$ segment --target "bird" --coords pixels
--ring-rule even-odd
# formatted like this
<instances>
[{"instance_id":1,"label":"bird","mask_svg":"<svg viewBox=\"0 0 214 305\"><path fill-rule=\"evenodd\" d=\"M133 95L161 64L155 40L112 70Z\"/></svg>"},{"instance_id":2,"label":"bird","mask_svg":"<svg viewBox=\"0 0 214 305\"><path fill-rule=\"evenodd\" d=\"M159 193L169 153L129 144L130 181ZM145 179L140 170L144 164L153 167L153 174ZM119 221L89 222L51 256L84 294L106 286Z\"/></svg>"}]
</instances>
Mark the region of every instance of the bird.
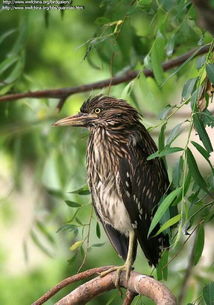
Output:
<instances>
[{"instance_id":1,"label":"bird","mask_svg":"<svg viewBox=\"0 0 214 305\"><path fill-rule=\"evenodd\" d=\"M119 273L124 270L126 273L126 278L128 281L136 256L138 243L143 251L150 265L156 267L164 250L169 247L169 236L163 233L155 235L160 226L157 226L148 237L150 225L161 199L167 194L170 185L165 164L161 158L155 158L147 161L148 156L157 151L157 147L149 133L142 123L142 115L125 100L103 95L98 95L93 97L89 97L82 105L78 114L58 120L53 126L65 126L84 127L89 130L89 138L87 148L87 163L88 183L92 198L92 202L98 218L102 224L105 231L113 247L121 258L125 261L123 266L114 267L110 272L117 269ZM109 272L107 270L104 275Z\"/></svg>"}]
</instances>

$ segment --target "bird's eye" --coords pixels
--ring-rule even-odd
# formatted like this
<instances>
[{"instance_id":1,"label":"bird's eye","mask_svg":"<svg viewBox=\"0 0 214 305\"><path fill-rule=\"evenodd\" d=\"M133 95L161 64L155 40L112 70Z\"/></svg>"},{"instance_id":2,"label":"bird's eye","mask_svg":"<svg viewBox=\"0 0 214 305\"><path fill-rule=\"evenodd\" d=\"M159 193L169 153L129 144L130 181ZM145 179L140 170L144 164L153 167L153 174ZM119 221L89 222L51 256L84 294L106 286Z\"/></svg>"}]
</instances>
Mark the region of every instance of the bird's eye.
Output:
<instances>
[{"instance_id":1,"label":"bird's eye","mask_svg":"<svg viewBox=\"0 0 214 305\"><path fill-rule=\"evenodd\" d=\"M97 108L93 111L97 114L100 113L101 109L99 108Z\"/></svg>"}]
</instances>

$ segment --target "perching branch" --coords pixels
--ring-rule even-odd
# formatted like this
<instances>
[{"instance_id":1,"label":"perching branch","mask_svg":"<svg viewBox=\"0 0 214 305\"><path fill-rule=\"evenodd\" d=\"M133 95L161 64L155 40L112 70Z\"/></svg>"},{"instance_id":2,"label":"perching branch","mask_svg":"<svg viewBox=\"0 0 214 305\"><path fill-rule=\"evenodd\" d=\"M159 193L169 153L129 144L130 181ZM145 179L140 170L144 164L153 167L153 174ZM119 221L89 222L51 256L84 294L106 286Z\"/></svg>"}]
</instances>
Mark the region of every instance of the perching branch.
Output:
<instances>
[{"instance_id":1,"label":"perching branch","mask_svg":"<svg viewBox=\"0 0 214 305\"><path fill-rule=\"evenodd\" d=\"M90 91L92 90L105 88L105 87L118 85L118 84L130 81L137 77L141 71L136 71L130 70L126 72L108 79L75 87L62 88L56 89L43 90L30 92L10 94L4 96L0 96L0 102L13 101L18 99L27 98L49 98L60 99L58 106L59 111L61 109L65 101L69 96L77 93ZM180 66L186 61L192 57L193 58L203 54L208 53L211 46L210 44L203 46L199 48L195 48L184 54L168 61L164 62L162 65L163 70L166 71L178 66ZM146 77L154 77L153 71L149 69L145 69L143 72Z\"/></svg>"},{"instance_id":2,"label":"perching branch","mask_svg":"<svg viewBox=\"0 0 214 305\"><path fill-rule=\"evenodd\" d=\"M146 296L154 301L158 305L176 305L176 300L173 294L169 290L169 289L160 282L148 276L139 274L139 273L132 271L128 283L126 282L125 277L125 272L121 272L119 286L126 288L129 292L126 296L124 304L130 304L134 297L137 294ZM117 274L116 272L112 272L103 277L99 276L85 283L74 290L56 303L56 305L82 305L87 303L99 295L110 290L115 289L115 282ZM78 280L83 279L92 275L96 273L99 273L109 268L109 267L103 267L91 269L66 279L53 288L42 297L38 300L31 305L41 305L62 288Z\"/></svg>"}]
</instances>

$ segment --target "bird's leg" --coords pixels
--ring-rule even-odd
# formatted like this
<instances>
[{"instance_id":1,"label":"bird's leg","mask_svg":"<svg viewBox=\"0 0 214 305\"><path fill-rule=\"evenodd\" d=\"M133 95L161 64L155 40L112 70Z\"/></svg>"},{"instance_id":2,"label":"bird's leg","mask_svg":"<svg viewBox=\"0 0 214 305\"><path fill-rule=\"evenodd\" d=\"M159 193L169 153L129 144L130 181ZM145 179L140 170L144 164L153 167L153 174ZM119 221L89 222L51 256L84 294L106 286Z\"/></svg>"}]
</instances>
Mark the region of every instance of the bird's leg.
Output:
<instances>
[{"instance_id":1,"label":"bird's leg","mask_svg":"<svg viewBox=\"0 0 214 305\"><path fill-rule=\"evenodd\" d=\"M126 271L126 280L128 281L132 267L133 261L133 255L135 240L135 235L134 231L130 231L129 234L129 242L127 258L124 265L120 266L116 266L111 268L108 270L101 273L100 276L102 277L106 275L111 272L116 271L117 273L116 277L115 286L118 287L119 285L119 283L120 275L122 271Z\"/></svg>"}]
</instances>

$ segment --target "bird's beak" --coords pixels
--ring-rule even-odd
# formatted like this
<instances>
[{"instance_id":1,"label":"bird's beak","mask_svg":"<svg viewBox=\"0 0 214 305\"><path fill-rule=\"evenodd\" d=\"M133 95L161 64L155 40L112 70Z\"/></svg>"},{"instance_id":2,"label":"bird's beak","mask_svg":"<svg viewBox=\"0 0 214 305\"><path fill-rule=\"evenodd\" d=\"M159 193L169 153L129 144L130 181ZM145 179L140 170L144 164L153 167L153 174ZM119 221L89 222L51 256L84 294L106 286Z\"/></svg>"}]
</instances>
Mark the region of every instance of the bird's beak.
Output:
<instances>
[{"instance_id":1,"label":"bird's beak","mask_svg":"<svg viewBox=\"0 0 214 305\"><path fill-rule=\"evenodd\" d=\"M81 113L81 112L77 114L72 116L66 117L62 119L57 121L58 122L53 123L53 126L68 126L83 127L87 127L87 126L90 122L91 121L95 119L95 115L93 114Z\"/></svg>"}]
</instances>

